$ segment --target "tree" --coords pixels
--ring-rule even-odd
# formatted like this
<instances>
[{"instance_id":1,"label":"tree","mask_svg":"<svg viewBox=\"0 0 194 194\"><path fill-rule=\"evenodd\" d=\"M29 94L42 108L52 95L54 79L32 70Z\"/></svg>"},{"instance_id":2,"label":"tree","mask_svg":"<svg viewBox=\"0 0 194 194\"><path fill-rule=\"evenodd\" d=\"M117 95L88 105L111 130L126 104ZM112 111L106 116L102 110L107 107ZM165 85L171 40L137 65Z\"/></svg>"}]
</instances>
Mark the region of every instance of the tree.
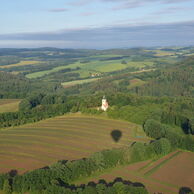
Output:
<instances>
[{"instance_id":1,"label":"tree","mask_svg":"<svg viewBox=\"0 0 194 194\"><path fill-rule=\"evenodd\" d=\"M158 121L152 119L148 119L145 123L143 127L145 132L146 132L147 135L156 139L159 138L164 137L166 132L166 128L165 125L163 125Z\"/></svg>"},{"instance_id":2,"label":"tree","mask_svg":"<svg viewBox=\"0 0 194 194\"><path fill-rule=\"evenodd\" d=\"M171 145L168 139L164 138L159 139L161 140L157 140L152 143L153 148L156 154L159 155L165 155L169 153L171 149Z\"/></svg>"},{"instance_id":3,"label":"tree","mask_svg":"<svg viewBox=\"0 0 194 194\"><path fill-rule=\"evenodd\" d=\"M11 194L12 192L12 190L8 179L7 178L4 182L3 186L3 190L5 194Z\"/></svg>"}]
</instances>

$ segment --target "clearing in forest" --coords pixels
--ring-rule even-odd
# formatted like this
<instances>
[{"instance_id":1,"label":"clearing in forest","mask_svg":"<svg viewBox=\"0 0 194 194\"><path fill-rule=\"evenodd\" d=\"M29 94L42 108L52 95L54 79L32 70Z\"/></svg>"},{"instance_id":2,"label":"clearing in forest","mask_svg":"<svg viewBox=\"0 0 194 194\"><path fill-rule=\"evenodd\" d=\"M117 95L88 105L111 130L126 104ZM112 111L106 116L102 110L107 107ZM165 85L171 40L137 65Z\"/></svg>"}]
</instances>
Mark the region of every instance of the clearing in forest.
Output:
<instances>
[{"instance_id":1,"label":"clearing in forest","mask_svg":"<svg viewBox=\"0 0 194 194\"><path fill-rule=\"evenodd\" d=\"M63 82L62 85L64 88L72 87L73 86L82 84L87 83L88 83L99 80L99 78L92 78L90 79L78 80L66 82Z\"/></svg>"},{"instance_id":2,"label":"clearing in forest","mask_svg":"<svg viewBox=\"0 0 194 194\"><path fill-rule=\"evenodd\" d=\"M0 99L0 113L7 112L13 112L18 111L19 104L21 100L15 99Z\"/></svg>"}]
</instances>

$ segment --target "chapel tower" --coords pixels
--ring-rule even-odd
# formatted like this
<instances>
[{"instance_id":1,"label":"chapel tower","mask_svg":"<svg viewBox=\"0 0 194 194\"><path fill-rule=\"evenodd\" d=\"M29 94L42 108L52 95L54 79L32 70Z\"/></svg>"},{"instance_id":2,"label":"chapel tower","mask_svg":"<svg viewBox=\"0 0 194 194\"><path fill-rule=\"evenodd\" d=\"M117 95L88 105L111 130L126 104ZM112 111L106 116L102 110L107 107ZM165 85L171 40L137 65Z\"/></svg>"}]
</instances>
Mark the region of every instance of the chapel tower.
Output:
<instances>
[{"instance_id":1,"label":"chapel tower","mask_svg":"<svg viewBox=\"0 0 194 194\"><path fill-rule=\"evenodd\" d=\"M101 109L104 111L106 111L107 110L109 106L105 96L103 96Z\"/></svg>"}]
</instances>

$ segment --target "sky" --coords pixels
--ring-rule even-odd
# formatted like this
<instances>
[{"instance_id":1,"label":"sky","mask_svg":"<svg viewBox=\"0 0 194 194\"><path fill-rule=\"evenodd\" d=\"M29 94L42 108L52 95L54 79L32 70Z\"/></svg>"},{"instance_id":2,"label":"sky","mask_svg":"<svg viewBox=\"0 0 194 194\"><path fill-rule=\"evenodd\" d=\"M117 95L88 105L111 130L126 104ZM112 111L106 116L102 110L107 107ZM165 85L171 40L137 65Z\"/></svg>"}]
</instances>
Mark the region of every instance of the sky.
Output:
<instances>
[{"instance_id":1,"label":"sky","mask_svg":"<svg viewBox=\"0 0 194 194\"><path fill-rule=\"evenodd\" d=\"M48 47L71 48L92 48L96 49L119 48L141 47L164 46L187 46L194 45L194 0L0 0L0 48L25 48Z\"/></svg>"}]
</instances>

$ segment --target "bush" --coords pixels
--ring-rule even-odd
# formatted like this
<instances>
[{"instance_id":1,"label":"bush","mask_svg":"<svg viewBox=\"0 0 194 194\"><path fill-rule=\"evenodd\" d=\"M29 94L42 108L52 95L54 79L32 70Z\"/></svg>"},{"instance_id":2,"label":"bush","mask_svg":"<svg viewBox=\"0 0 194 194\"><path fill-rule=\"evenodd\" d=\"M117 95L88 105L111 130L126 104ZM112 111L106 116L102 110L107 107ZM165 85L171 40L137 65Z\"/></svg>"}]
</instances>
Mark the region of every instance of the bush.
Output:
<instances>
[{"instance_id":1,"label":"bush","mask_svg":"<svg viewBox=\"0 0 194 194\"><path fill-rule=\"evenodd\" d=\"M137 143L133 144L132 148L132 152L131 159L132 162L141 161L145 159L146 159L146 147L143 143L139 142L135 142Z\"/></svg>"},{"instance_id":2,"label":"bush","mask_svg":"<svg viewBox=\"0 0 194 194\"><path fill-rule=\"evenodd\" d=\"M164 138L159 139L161 140L157 140L150 144L153 146L153 149L157 156L158 155L164 155L168 154L171 150L171 145L168 139Z\"/></svg>"},{"instance_id":3,"label":"bush","mask_svg":"<svg viewBox=\"0 0 194 194\"><path fill-rule=\"evenodd\" d=\"M167 128L165 125L163 125L158 121L152 119L148 119L144 124L143 127L146 134L150 137L157 139L165 136Z\"/></svg>"}]
</instances>

